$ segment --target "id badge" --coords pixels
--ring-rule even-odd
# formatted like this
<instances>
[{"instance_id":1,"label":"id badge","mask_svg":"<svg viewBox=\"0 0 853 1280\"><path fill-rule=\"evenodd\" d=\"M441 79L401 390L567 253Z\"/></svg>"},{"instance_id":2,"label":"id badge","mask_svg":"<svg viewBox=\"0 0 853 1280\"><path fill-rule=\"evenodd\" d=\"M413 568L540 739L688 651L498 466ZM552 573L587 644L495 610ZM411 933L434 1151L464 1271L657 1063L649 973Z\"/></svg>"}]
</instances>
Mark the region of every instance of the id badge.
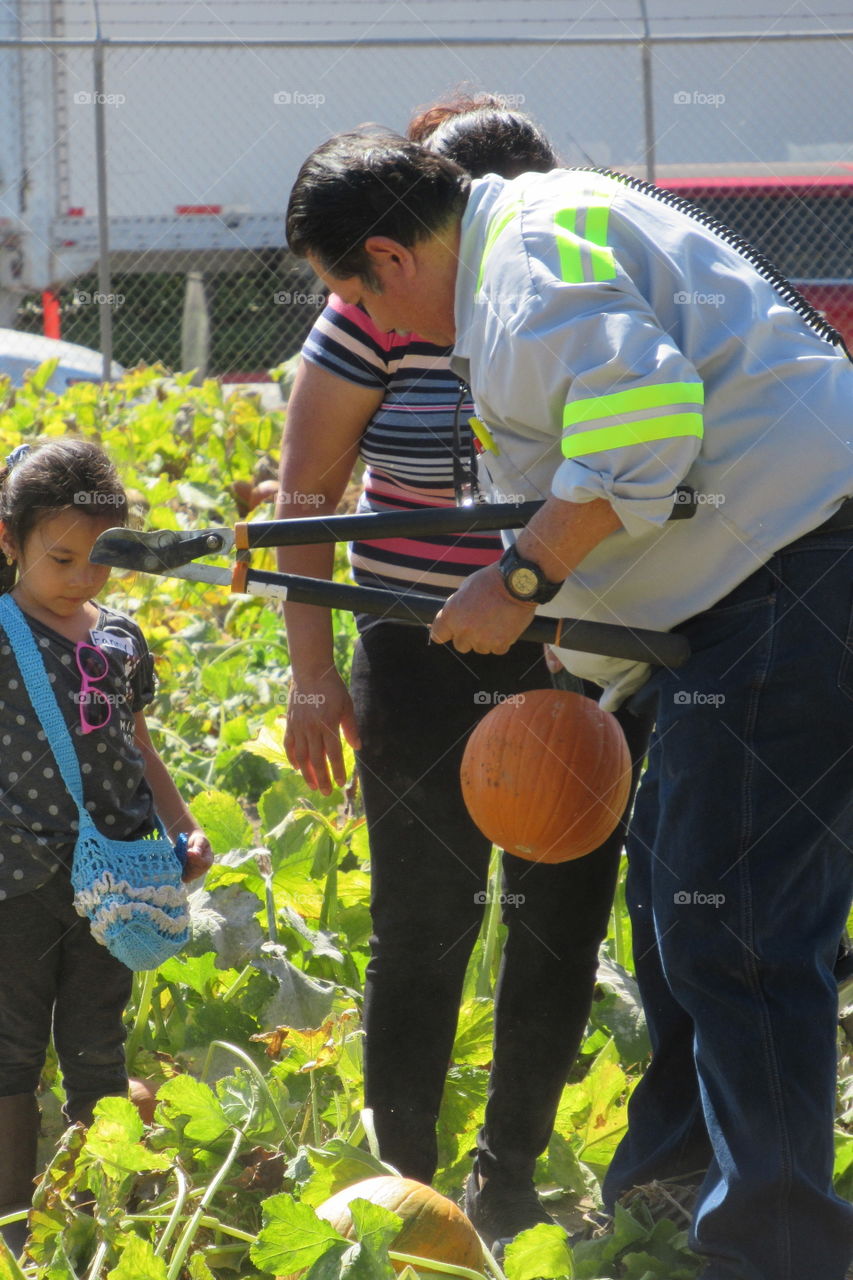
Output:
<instances>
[{"instance_id":1,"label":"id badge","mask_svg":"<svg viewBox=\"0 0 853 1280\"><path fill-rule=\"evenodd\" d=\"M133 640L129 637L98 629L91 629L92 644L103 649L111 649L120 651L126 656L132 658L136 656Z\"/></svg>"}]
</instances>

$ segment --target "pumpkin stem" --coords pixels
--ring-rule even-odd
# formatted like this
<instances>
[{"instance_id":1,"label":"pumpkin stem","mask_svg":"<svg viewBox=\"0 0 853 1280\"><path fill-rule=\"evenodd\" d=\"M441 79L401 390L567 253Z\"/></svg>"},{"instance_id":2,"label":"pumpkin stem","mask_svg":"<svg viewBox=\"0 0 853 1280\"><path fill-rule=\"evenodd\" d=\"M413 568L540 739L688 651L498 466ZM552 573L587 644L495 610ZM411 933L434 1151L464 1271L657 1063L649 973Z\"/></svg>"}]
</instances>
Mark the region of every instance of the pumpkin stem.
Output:
<instances>
[{"instance_id":1,"label":"pumpkin stem","mask_svg":"<svg viewBox=\"0 0 853 1280\"><path fill-rule=\"evenodd\" d=\"M431 1259L390 1250L388 1256L392 1261L410 1265L417 1270L433 1270L446 1275L452 1275L458 1277L462 1280L483 1280L484 1273L436 1259ZM503 1277L503 1273L499 1269L495 1263L497 1277Z\"/></svg>"}]
</instances>

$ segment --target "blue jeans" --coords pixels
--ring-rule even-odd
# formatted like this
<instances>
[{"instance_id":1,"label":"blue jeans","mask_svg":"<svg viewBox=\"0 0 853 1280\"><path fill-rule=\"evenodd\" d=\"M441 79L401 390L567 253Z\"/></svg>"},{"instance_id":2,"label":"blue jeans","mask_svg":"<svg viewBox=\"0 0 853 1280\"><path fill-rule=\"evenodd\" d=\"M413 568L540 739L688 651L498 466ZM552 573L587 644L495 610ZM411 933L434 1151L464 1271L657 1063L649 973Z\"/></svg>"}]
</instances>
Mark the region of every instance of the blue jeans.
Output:
<instances>
[{"instance_id":1,"label":"blue jeans","mask_svg":"<svg viewBox=\"0 0 853 1280\"><path fill-rule=\"evenodd\" d=\"M837 999L832 967L853 894L853 672L851 600L853 532L808 536L784 549L715 607L680 628L692 643L692 659L679 671L658 671L635 698L656 708L656 730L628 841L628 893L637 970L653 1046L653 1061L630 1101L628 1133L615 1154L603 1191L609 1208L629 1187L665 1177L701 1180L690 1245L707 1260L701 1280L843 1280L853 1252L853 1208L832 1192Z\"/></svg>"}]
</instances>

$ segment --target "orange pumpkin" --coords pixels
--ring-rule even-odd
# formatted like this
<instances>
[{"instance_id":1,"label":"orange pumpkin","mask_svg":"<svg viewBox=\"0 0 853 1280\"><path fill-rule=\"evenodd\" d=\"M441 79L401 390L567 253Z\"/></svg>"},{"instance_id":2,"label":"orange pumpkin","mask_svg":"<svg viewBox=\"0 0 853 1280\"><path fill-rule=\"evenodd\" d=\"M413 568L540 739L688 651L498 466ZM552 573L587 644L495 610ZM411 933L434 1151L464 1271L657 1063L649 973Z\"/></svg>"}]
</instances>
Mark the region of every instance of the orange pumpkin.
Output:
<instances>
[{"instance_id":1,"label":"orange pumpkin","mask_svg":"<svg viewBox=\"0 0 853 1280\"><path fill-rule=\"evenodd\" d=\"M231 487L238 513L242 517L254 510L260 505L277 500L279 486L277 480L267 479L256 483L251 481L239 480L233 482Z\"/></svg>"},{"instance_id":2,"label":"orange pumpkin","mask_svg":"<svg viewBox=\"0 0 853 1280\"><path fill-rule=\"evenodd\" d=\"M154 1121L154 1114L157 1103L157 1091L151 1082L136 1078L130 1078L128 1084L130 1101L135 1105L140 1116L144 1123L150 1126Z\"/></svg>"},{"instance_id":3,"label":"orange pumpkin","mask_svg":"<svg viewBox=\"0 0 853 1280\"><path fill-rule=\"evenodd\" d=\"M397 1213L403 1220L403 1226L389 1248L394 1251L478 1270L482 1270L483 1256L479 1239L471 1223L455 1203L424 1184L410 1179L392 1176L378 1176L361 1181L338 1192L317 1209L317 1214L348 1239L353 1239L353 1224L349 1206L353 1199L364 1199ZM401 1271L405 1264L395 1264L395 1270Z\"/></svg>"},{"instance_id":4,"label":"orange pumpkin","mask_svg":"<svg viewBox=\"0 0 853 1280\"><path fill-rule=\"evenodd\" d=\"M540 689L499 704L482 719L468 738L461 769L462 790L468 810L479 829L497 846L530 861L556 863L584 856L599 847L613 832L626 806L631 782L630 752L618 721L590 698L566 691Z\"/></svg>"}]
</instances>

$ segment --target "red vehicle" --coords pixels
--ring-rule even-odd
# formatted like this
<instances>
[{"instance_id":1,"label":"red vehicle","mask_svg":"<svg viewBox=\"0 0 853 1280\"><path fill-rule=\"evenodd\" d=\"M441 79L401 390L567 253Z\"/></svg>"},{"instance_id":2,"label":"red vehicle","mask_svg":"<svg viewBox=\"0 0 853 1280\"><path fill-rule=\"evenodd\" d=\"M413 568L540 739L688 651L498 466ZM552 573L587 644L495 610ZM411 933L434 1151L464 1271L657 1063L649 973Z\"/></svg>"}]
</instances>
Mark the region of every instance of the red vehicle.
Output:
<instances>
[{"instance_id":1,"label":"red vehicle","mask_svg":"<svg viewBox=\"0 0 853 1280\"><path fill-rule=\"evenodd\" d=\"M774 176L761 177L746 171L746 166L695 167L660 172L657 184L695 202L758 248L800 291L842 336L853 352L853 163L774 166Z\"/></svg>"}]
</instances>

